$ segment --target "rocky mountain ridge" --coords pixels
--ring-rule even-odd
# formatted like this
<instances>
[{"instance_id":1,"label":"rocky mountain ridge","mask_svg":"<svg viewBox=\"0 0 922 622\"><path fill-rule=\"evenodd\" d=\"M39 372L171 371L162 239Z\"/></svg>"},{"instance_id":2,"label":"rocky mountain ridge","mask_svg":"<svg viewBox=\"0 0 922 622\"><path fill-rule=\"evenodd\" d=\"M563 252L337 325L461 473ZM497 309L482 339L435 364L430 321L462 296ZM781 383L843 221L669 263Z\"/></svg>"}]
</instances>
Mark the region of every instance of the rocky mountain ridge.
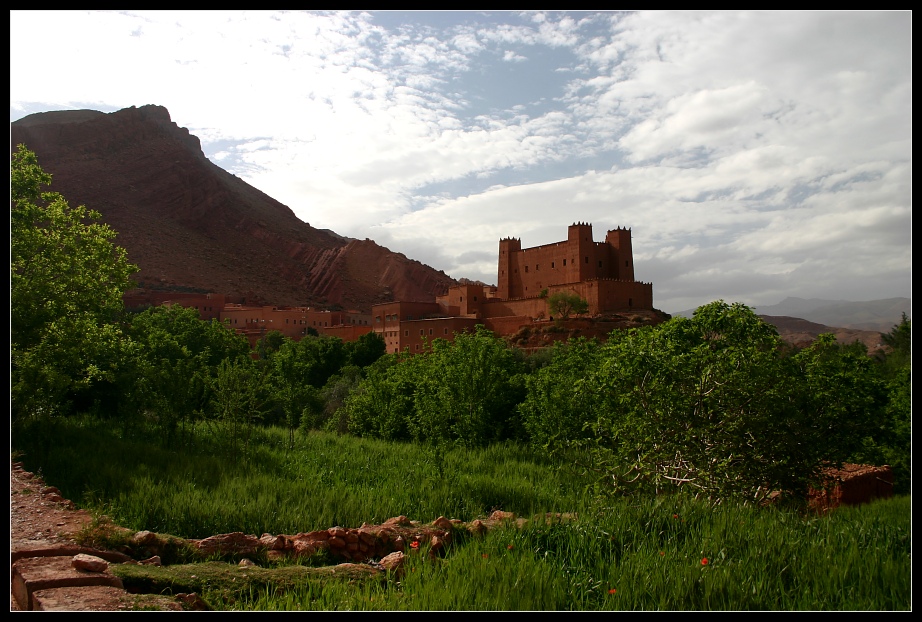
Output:
<instances>
[{"instance_id":1,"label":"rocky mountain ridge","mask_svg":"<svg viewBox=\"0 0 922 622\"><path fill-rule=\"evenodd\" d=\"M911 298L899 297L865 301L810 299L789 297L777 304L753 307L758 316L777 318L779 324L788 324L787 320L794 319L827 327L839 327L851 330L887 333L900 323L903 312L911 320ZM692 318L694 308L673 315Z\"/></svg>"},{"instance_id":2,"label":"rocky mountain ridge","mask_svg":"<svg viewBox=\"0 0 922 622\"><path fill-rule=\"evenodd\" d=\"M72 205L85 205L100 212L104 221L119 233L114 243L125 248L131 261L141 268L135 279L141 288L220 293L249 303L369 310L372 304L394 300L431 301L457 282L448 275L368 240L357 240L315 228L300 220L292 210L206 159L198 138L173 122L166 107L149 105L107 113L90 110L56 111L30 115L11 124L11 151L20 143L35 152L43 169L53 176L51 190L61 193Z\"/></svg>"}]
</instances>

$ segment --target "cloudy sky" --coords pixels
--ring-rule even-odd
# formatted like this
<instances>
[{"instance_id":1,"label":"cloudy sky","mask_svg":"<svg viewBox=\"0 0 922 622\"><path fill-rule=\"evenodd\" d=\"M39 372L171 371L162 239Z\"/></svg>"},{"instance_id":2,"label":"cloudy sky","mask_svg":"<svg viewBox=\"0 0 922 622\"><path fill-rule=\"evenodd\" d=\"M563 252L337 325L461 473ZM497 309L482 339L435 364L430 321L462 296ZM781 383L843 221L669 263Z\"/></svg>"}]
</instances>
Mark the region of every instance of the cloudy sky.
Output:
<instances>
[{"instance_id":1,"label":"cloudy sky","mask_svg":"<svg viewBox=\"0 0 922 622\"><path fill-rule=\"evenodd\" d=\"M632 228L636 278L653 283L654 306L672 314L718 299L755 306L776 304L788 296L854 301L911 295L911 11L889 12L261 12L11 11L10 121L38 111L85 108L109 112L130 106L163 105L176 123L199 137L208 158L285 204L310 225L378 243L457 277L496 282L498 240L517 236L525 247L561 241L572 222L592 222L596 241L617 226Z\"/></svg>"}]
</instances>

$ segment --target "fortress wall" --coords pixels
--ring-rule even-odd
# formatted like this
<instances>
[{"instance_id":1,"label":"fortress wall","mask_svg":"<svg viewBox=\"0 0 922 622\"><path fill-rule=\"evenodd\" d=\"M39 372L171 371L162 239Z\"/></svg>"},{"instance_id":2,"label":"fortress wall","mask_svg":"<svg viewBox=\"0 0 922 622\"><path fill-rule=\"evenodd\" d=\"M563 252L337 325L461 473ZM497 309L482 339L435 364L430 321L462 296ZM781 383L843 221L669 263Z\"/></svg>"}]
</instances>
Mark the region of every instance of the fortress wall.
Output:
<instances>
[{"instance_id":1,"label":"fortress wall","mask_svg":"<svg viewBox=\"0 0 922 622\"><path fill-rule=\"evenodd\" d=\"M493 332L499 336L511 335L517 332L521 326L534 324L531 316L522 315L517 316L513 316L489 318L483 320L484 327Z\"/></svg>"},{"instance_id":2,"label":"fortress wall","mask_svg":"<svg viewBox=\"0 0 922 622\"><path fill-rule=\"evenodd\" d=\"M534 297L507 300L495 299L489 300L481 305L481 317L485 319L497 318L511 316L518 316L541 317L547 315L548 310L546 298Z\"/></svg>"}]
</instances>

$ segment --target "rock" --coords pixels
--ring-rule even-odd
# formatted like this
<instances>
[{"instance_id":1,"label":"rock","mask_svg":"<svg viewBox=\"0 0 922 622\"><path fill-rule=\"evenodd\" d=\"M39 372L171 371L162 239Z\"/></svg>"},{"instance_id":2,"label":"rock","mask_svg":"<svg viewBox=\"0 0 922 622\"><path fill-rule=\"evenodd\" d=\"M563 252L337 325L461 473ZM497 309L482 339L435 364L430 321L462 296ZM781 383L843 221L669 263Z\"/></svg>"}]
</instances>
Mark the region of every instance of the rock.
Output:
<instances>
[{"instance_id":1,"label":"rock","mask_svg":"<svg viewBox=\"0 0 922 622\"><path fill-rule=\"evenodd\" d=\"M137 532L130 538L130 542L134 545L139 546L149 546L159 542L157 535L149 531L144 530Z\"/></svg>"},{"instance_id":2,"label":"rock","mask_svg":"<svg viewBox=\"0 0 922 622\"><path fill-rule=\"evenodd\" d=\"M222 553L251 554L262 548L261 544L259 539L252 535L247 535L240 532L234 532L230 533L217 535L198 541L197 545L200 550L206 553Z\"/></svg>"},{"instance_id":3,"label":"rock","mask_svg":"<svg viewBox=\"0 0 922 622\"><path fill-rule=\"evenodd\" d=\"M393 572L398 572L403 569L405 562L405 554L401 551L395 551L382 558L379 563L384 569Z\"/></svg>"},{"instance_id":4,"label":"rock","mask_svg":"<svg viewBox=\"0 0 922 622\"><path fill-rule=\"evenodd\" d=\"M853 464L843 464L841 469L827 469L825 473L827 484L823 489L810 491L809 498L810 506L818 511L827 511L843 505L857 505L881 498L893 497L893 474L889 465L877 466Z\"/></svg>"},{"instance_id":5,"label":"rock","mask_svg":"<svg viewBox=\"0 0 922 622\"><path fill-rule=\"evenodd\" d=\"M180 593L175 596L176 599L184 604L186 608L195 611L207 611L211 609L204 600L196 593L192 593L188 594L184 593Z\"/></svg>"},{"instance_id":6,"label":"rock","mask_svg":"<svg viewBox=\"0 0 922 622\"><path fill-rule=\"evenodd\" d=\"M449 530L453 528L452 522L446 518L442 516L440 516L431 524L442 529Z\"/></svg>"},{"instance_id":7,"label":"rock","mask_svg":"<svg viewBox=\"0 0 922 622\"><path fill-rule=\"evenodd\" d=\"M312 227L298 218L291 209L209 161L202 152L200 140L172 121L167 108L151 105L128 108L108 114L94 111L61 111L33 114L11 123L11 147L23 143L35 152L43 168L54 175L53 189L72 203L101 211L104 221L118 232L118 243L141 269L135 280L142 285L163 282L239 297L251 296L267 303L281 305L336 305L368 311L379 299L432 301L456 282L447 275L368 240L353 240ZM241 269L239 257L261 258Z\"/></svg>"},{"instance_id":8,"label":"rock","mask_svg":"<svg viewBox=\"0 0 922 622\"><path fill-rule=\"evenodd\" d=\"M109 563L102 558L86 554L78 554L73 557L72 561L72 565L75 569L90 572L104 572L108 569Z\"/></svg>"}]
</instances>

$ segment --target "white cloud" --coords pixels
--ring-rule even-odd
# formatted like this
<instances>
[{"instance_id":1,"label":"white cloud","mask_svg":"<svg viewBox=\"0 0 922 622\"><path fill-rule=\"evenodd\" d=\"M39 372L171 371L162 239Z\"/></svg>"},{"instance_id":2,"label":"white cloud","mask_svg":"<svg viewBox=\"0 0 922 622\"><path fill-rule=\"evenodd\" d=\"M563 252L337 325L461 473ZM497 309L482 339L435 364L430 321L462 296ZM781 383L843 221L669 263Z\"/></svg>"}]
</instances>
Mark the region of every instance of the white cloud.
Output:
<instances>
[{"instance_id":1,"label":"white cloud","mask_svg":"<svg viewBox=\"0 0 922 622\"><path fill-rule=\"evenodd\" d=\"M656 305L673 312L718 298L770 305L789 295L860 299L909 295L911 270L911 12L539 12L509 13L437 12L430 24L424 15L335 12L11 11L11 50L29 50L29 63L11 63L11 119L39 110L89 106L108 111L151 103L167 106L174 121L199 136L209 157L288 206L314 226L376 241L455 276L495 281L497 239L518 236L526 246L559 241L572 221L592 221L599 240L607 227L632 226L638 279L653 281Z\"/></svg>"}]
</instances>

